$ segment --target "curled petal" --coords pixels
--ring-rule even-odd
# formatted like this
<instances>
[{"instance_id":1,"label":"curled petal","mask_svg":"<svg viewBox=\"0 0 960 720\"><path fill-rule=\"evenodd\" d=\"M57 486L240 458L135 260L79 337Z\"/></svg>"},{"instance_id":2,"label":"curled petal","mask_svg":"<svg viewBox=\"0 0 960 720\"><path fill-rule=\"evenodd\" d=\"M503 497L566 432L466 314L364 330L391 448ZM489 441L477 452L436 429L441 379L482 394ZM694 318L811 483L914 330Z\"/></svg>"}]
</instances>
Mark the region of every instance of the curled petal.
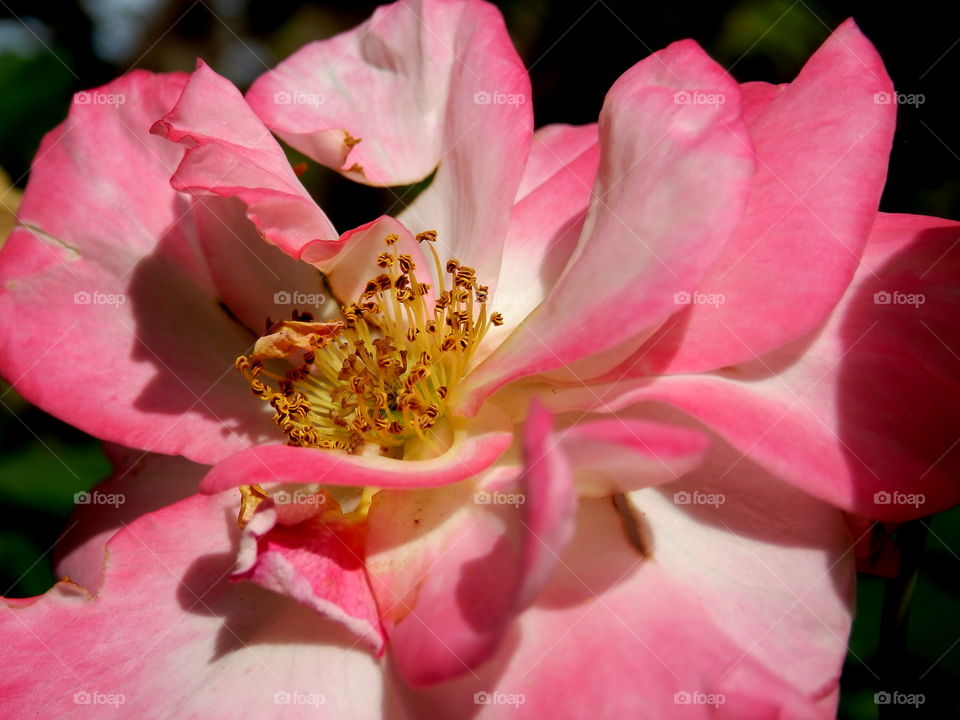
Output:
<instances>
[{"instance_id":1,"label":"curled petal","mask_svg":"<svg viewBox=\"0 0 960 720\"><path fill-rule=\"evenodd\" d=\"M672 485L631 492L619 510L609 498L582 499L575 520L576 534L562 552L556 570L531 607L518 618L515 630L486 663L447 683L413 692L395 687L420 716L459 717L469 711L474 697L491 697L490 708L530 717L590 717L603 707L603 716L672 718L686 716L730 719L783 717L827 720L836 716L838 684L850 624L854 574L850 537L840 512L746 463L719 485L715 480L739 455L727 447L688 478ZM557 691L579 676L592 678L575 692ZM675 502L675 495L697 493L698 504Z\"/></svg>"},{"instance_id":2,"label":"curled petal","mask_svg":"<svg viewBox=\"0 0 960 720\"><path fill-rule=\"evenodd\" d=\"M752 148L740 115L738 85L691 40L674 44L637 64L616 82L605 99L599 123L601 158L590 209L579 242L562 276L544 301L468 379L473 392L462 400L465 411L475 410L484 396L513 379L558 368L626 343L659 324L674 310L675 293L699 283L741 218L753 169ZM713 98L712 104L693 102L693 96Z\"/></svg>"},{"instance_id":3,"label":"curled petal","mask_svg":"<svg viewBox=\"0 0 960 720\"><path fill-rule=\"evenodd\" d=\"M212 277L207 258L197 244L193 199L174 190L168 181L181 159L183 148L148 134L150 125L176 103L187 79L181 75L155 75L137 71L88 93L115 102L75 102L66 121L44 137L19 214L21 226L14 230L0 252L0 371L30 402L95 436L132 447L213 462L271 434L269 417L249 401L242 379L229 369L233 359L248 348L254 337L224 302L222 276ZM234 239L232 221L209 217L220 237Z\"/></svg>"},{"instance_id":4,"label":"curled petal","mask_svg":"<svg viewBox=\"0 0 960 720\"><path fill-rule=\"evenodd\" d=\"M960 485L954 480L960 470L960 448L952 420L960 411L960 388L956 382L960 341L953 319L960 310L954 289L958 271L960 223L930 217L878 214L857 275L828 321L818 330L756 359L711 373L660 376L583 390L561 391L563 408L596 407L598 396L604 399L599 408L610 413L646 400L668 403L701 420L752 460L808 492L856 514L879 520L901 521L943 510L960 502Z\"/></svg>"},{"instance_id":5,"label":"curled petal","mask_svg":"<svg viewBox=\"0 0 960 720\"><path fill-rule=\"evenodd\" d=\"M296 259L306 244L319 240L325 241L324 260L335 255L342 245L333 226L300 183L280 146L231 83L211 70L203 61L198 61L197 68L191 76L176 106L153 125L151 132L187 147L187 152L170 181L175 189L198 195L210 194L225 197L236 197L246 205L248 216L265 240Z\"/></svg>"},{"instance_id":6,"label":"curled petal","mask_svg":"<svg viewBox=\"0 0 960 720\"><path fill-rule=\"evenodd\" d=\"M554 572L560 554L572 536L575 498L570 470L562 451L551 432L552 418L545 410L534 408L523 433L524 468L502 468L486 475L481 490L462 484L426 492L386 492L378 495L370 514L368 570L390 643L390 655L402 679L414 686L428 685L470 672L497 650L515 616L531 603Z\"/></svg>"},{"instance_id":7,"label":"curled petal","mask_svg":"<svg viewBox=\"0 0 960 720\"><path fill-rule=\"evenodd\" d=\"M871 228L884 185L895 122L896 104L877 102L877 98L893 93L893 86L875 49L851 19L838 28L811 58L791 84L777 87L754 83L745 88L750 139L757 154L757 174L752 182L746 214L708 276L698 285L689 287L691 301L624 365L632 375L671 372L684 373L714 369L742 362L810 332L827 318L853 278Z\"/></svg>"},{"instance_id":8,"label":"curled petal","mask_svg":"<svg viewBox=\"0 0 960 720\"><path fill-rule=\"evenodd\" d=\"M287 598L250 583L232 583L229 578L239 534L233 519L237 499L234 492L215 497L195 496L133 521L108 541L104 581L93 598L74 584L63 581L41 597L0 607L0 630L5 638L0 657L5 714L16 716L99 717L106 711L129 717L223 717L225 695L246 714L277 718L280 705L308 708L311 717L380 718L384 696L381 670L374 657L340 626ZM217 692L191 692L199 684Z\"/></svg>"},{"instance_id":9,"label":"curled petal","mask_svg":"<svg viewBox=\"0 0 960 720\"><path fill-rule=\"evenodd\" d=\"M246 484L294 483L365 487L398 488L436 487L468 478L486 469L510 446L513 438L511 433L493 431L476 436L458 435L448 452L433 459L416 461L352 455L336 451L278 445L264 445L239 452L216 465L203 480L201 487L203 492L213 493Z\"/></svg>"},{"instance_id":10,"label":"curled petal","mask_svg":"<svg viewBox=\"0 0 960 720\"><path fill-rule=\"evenodd\" d=\"M440 254L470 264L487 285L495 286L503 243L529 147L533 124L529 78L495 6L477 1L404 0L379 8L367 22L343 34L306 46L255 82L246 97L266 124L291 146L357 181L375 185L403 185L417 182L437 170L431 184L398 219L414 231L438 230Z\"/></svg>"}]
</instances>

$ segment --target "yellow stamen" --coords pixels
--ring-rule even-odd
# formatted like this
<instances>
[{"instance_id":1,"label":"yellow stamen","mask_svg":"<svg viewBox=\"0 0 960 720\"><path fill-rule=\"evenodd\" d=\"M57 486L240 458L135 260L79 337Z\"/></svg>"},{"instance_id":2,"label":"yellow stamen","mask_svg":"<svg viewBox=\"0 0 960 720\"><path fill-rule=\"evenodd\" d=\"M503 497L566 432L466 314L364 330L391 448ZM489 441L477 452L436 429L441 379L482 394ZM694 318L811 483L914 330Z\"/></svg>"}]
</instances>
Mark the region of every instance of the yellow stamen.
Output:
<instances>
[{"instance_id":1,"label":"yellow stamen","mask_svg":"<svg viewBox=\"0 0 960 720\"><path fill-rule=\"evenodd\" d=\"M257 508L268 496L259 485L244 485L239 488L241 495L241 504L237 522L242 530L250 521L255 513Z\"/></svg>"},{"instance_id":2,"label":"yellow stamen","mask_svg":"<svg viewBox=\"0 0 960 720\"><path fill-rule=\"evenodd\" d=\"M297 319L275 323L258 343L252 355L238 357L236 365L248 380L254 393L275 409L274 421L288 437L288 444L358 453L377 446L381 454L402 458L405 444L416 437L443 452L432 430L442 418L462 376L489 326L503 323L500 313L486 314L488 288L477 283L475 270L452 258L444 266L432 245L438 234L431 230L416 235L419 242L426 240L436 266L439 294L429 307L429 285L418 281L413 257L398 252L399 236L391 234L384 238L388 251L377 255L376 266L386 271L368 281L356 303L341 308L342 319L331 323L303 322ZM284 358L296 366L282 375L264 368L264 360ZM244 495L245 507L256 508L256 494ZM452 275L448 290L443 274Z\"/></svg>"}]
</instances>

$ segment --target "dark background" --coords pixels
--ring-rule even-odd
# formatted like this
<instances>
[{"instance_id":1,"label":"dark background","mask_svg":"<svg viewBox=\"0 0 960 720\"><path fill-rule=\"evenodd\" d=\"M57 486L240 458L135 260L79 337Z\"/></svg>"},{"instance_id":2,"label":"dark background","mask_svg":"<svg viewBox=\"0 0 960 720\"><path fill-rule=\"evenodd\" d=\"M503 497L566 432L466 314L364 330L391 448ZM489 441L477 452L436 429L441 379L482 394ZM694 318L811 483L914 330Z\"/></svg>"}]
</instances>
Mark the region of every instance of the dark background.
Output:
<instances>
[{"instance_id":1,"label":"dark background","mask_svg":"<svg viewBox=\"0 0 960 720\"><path fill-rule=\"evenodd\" d=\"M876 45L899 93L923 95L923 104L899 106L898 126L882 210L960 218L960 127L955 111L960 73L960 35L949 2L861 3L767 0L731 2L670 2L510 0L496 3L531 74L537 126L554 122L594 122L607 89L630 65L675 40L692 36L739 80L789 81L834 27L851 15ZM191 71L198 56L245 89L251 80L307 42L347 29L368 18L376 2L300 2L293 0L86 0L79 2L0 1L0 168L22 189L41 136L65 117L73 92L105 83L133 68ZM906 570L899 582L861 574L858 586L858 612L843 680L841 718L960 717L960 515L956 510L899 528L894 539L906 550ZM29 596L44 592L54 582L49 551L68 521L74 493L108 474L109 466L95 441L27 404L0 381L0 595ZM303 179L339 227L356 225L390 207L388 192L351 185L322 168L311 167ZM879 689L925 693L920 709L876 706L873 695ZM893 607L909 599L909 625L897 621ZM910 569L918 570L916 588L910 593Z\"/></svg>"}]
</instances>

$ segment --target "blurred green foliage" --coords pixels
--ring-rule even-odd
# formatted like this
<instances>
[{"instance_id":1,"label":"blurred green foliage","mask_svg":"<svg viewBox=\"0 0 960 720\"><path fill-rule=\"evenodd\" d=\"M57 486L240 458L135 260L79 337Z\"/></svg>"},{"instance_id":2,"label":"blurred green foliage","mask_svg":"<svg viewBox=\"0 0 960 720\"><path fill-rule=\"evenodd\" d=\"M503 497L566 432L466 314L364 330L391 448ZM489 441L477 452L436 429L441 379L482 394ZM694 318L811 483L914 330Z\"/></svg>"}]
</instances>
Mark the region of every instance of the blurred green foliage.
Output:
<instances>
[{"instance_id":1,"label":"blurred green foliage","mask_svg":"<svg viewBox=\"0 0 960 720\"><path fill-rule=\"evenodd\" d=\"M63 119L71 102L74 79L67 68L57 59L48 53L35 54L28 57L20 57L11 53L0 54L0 87L2 94L2 110L0 114L0 144L3 160L2 167L19 179L27 169L43 134Z\"/></svg>"},{"instance_id":2,"label":"blurred green foliage","mask_svg":"<svg viewBox=\"0 0 960 720\"><path fill-rule=\"evenodd\" d=\"M68 525L74 493L88 489L109 473L110 467L98 443L88 436L29 405L6 384L0 381L0 505L3 509L3 519L0 523L0 594L11 596L31 596L45 592L53 583L52 551L57 539Z\"/></svg>"}]
</instances>

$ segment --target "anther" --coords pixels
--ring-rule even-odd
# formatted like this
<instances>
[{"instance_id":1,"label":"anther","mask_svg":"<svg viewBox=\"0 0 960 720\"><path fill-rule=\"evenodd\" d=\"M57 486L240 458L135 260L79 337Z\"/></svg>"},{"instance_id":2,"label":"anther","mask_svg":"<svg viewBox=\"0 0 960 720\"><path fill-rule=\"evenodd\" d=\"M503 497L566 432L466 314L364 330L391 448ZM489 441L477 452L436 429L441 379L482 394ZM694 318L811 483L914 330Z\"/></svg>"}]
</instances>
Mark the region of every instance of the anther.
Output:
<instances>
[{"instance_id":1,"label":"anther","mask_svg":"<svg viewBox=\"0 0 960 720\"><path fill-rule=\"evenodd\" d=\"M487 314L488 287L477 283L476 271L453 258L446 263L446 273L453 275L450 286L444 283L444 266L432 245L430 250L439 284L432 306L427 304L432 285L419 282L414 273L416 264L412 256L392 250L376 255L376 266L386 271L367 281L357 301L341 307L342 321L305 326L313 316L293 310L293 322L270 323L252 355L239 355L235 366L251 384L251 390L274 409L273 420L285 434L289 445L358 453L372 447L387 455L399 458L398 450L413 436L432 441L423 434L442 418L449 397L470 363L474 350L490 326L504 323L500 313ZM285 372L263 367L265 357L287 359L291 364ZM435 243L437 231L425 231L416 236L418 242ZM398 244L400 237L394 233L383 238L388 248ZM475 302L480 302L479 315L475 311Z\"/></svg>"}]
</instances>

